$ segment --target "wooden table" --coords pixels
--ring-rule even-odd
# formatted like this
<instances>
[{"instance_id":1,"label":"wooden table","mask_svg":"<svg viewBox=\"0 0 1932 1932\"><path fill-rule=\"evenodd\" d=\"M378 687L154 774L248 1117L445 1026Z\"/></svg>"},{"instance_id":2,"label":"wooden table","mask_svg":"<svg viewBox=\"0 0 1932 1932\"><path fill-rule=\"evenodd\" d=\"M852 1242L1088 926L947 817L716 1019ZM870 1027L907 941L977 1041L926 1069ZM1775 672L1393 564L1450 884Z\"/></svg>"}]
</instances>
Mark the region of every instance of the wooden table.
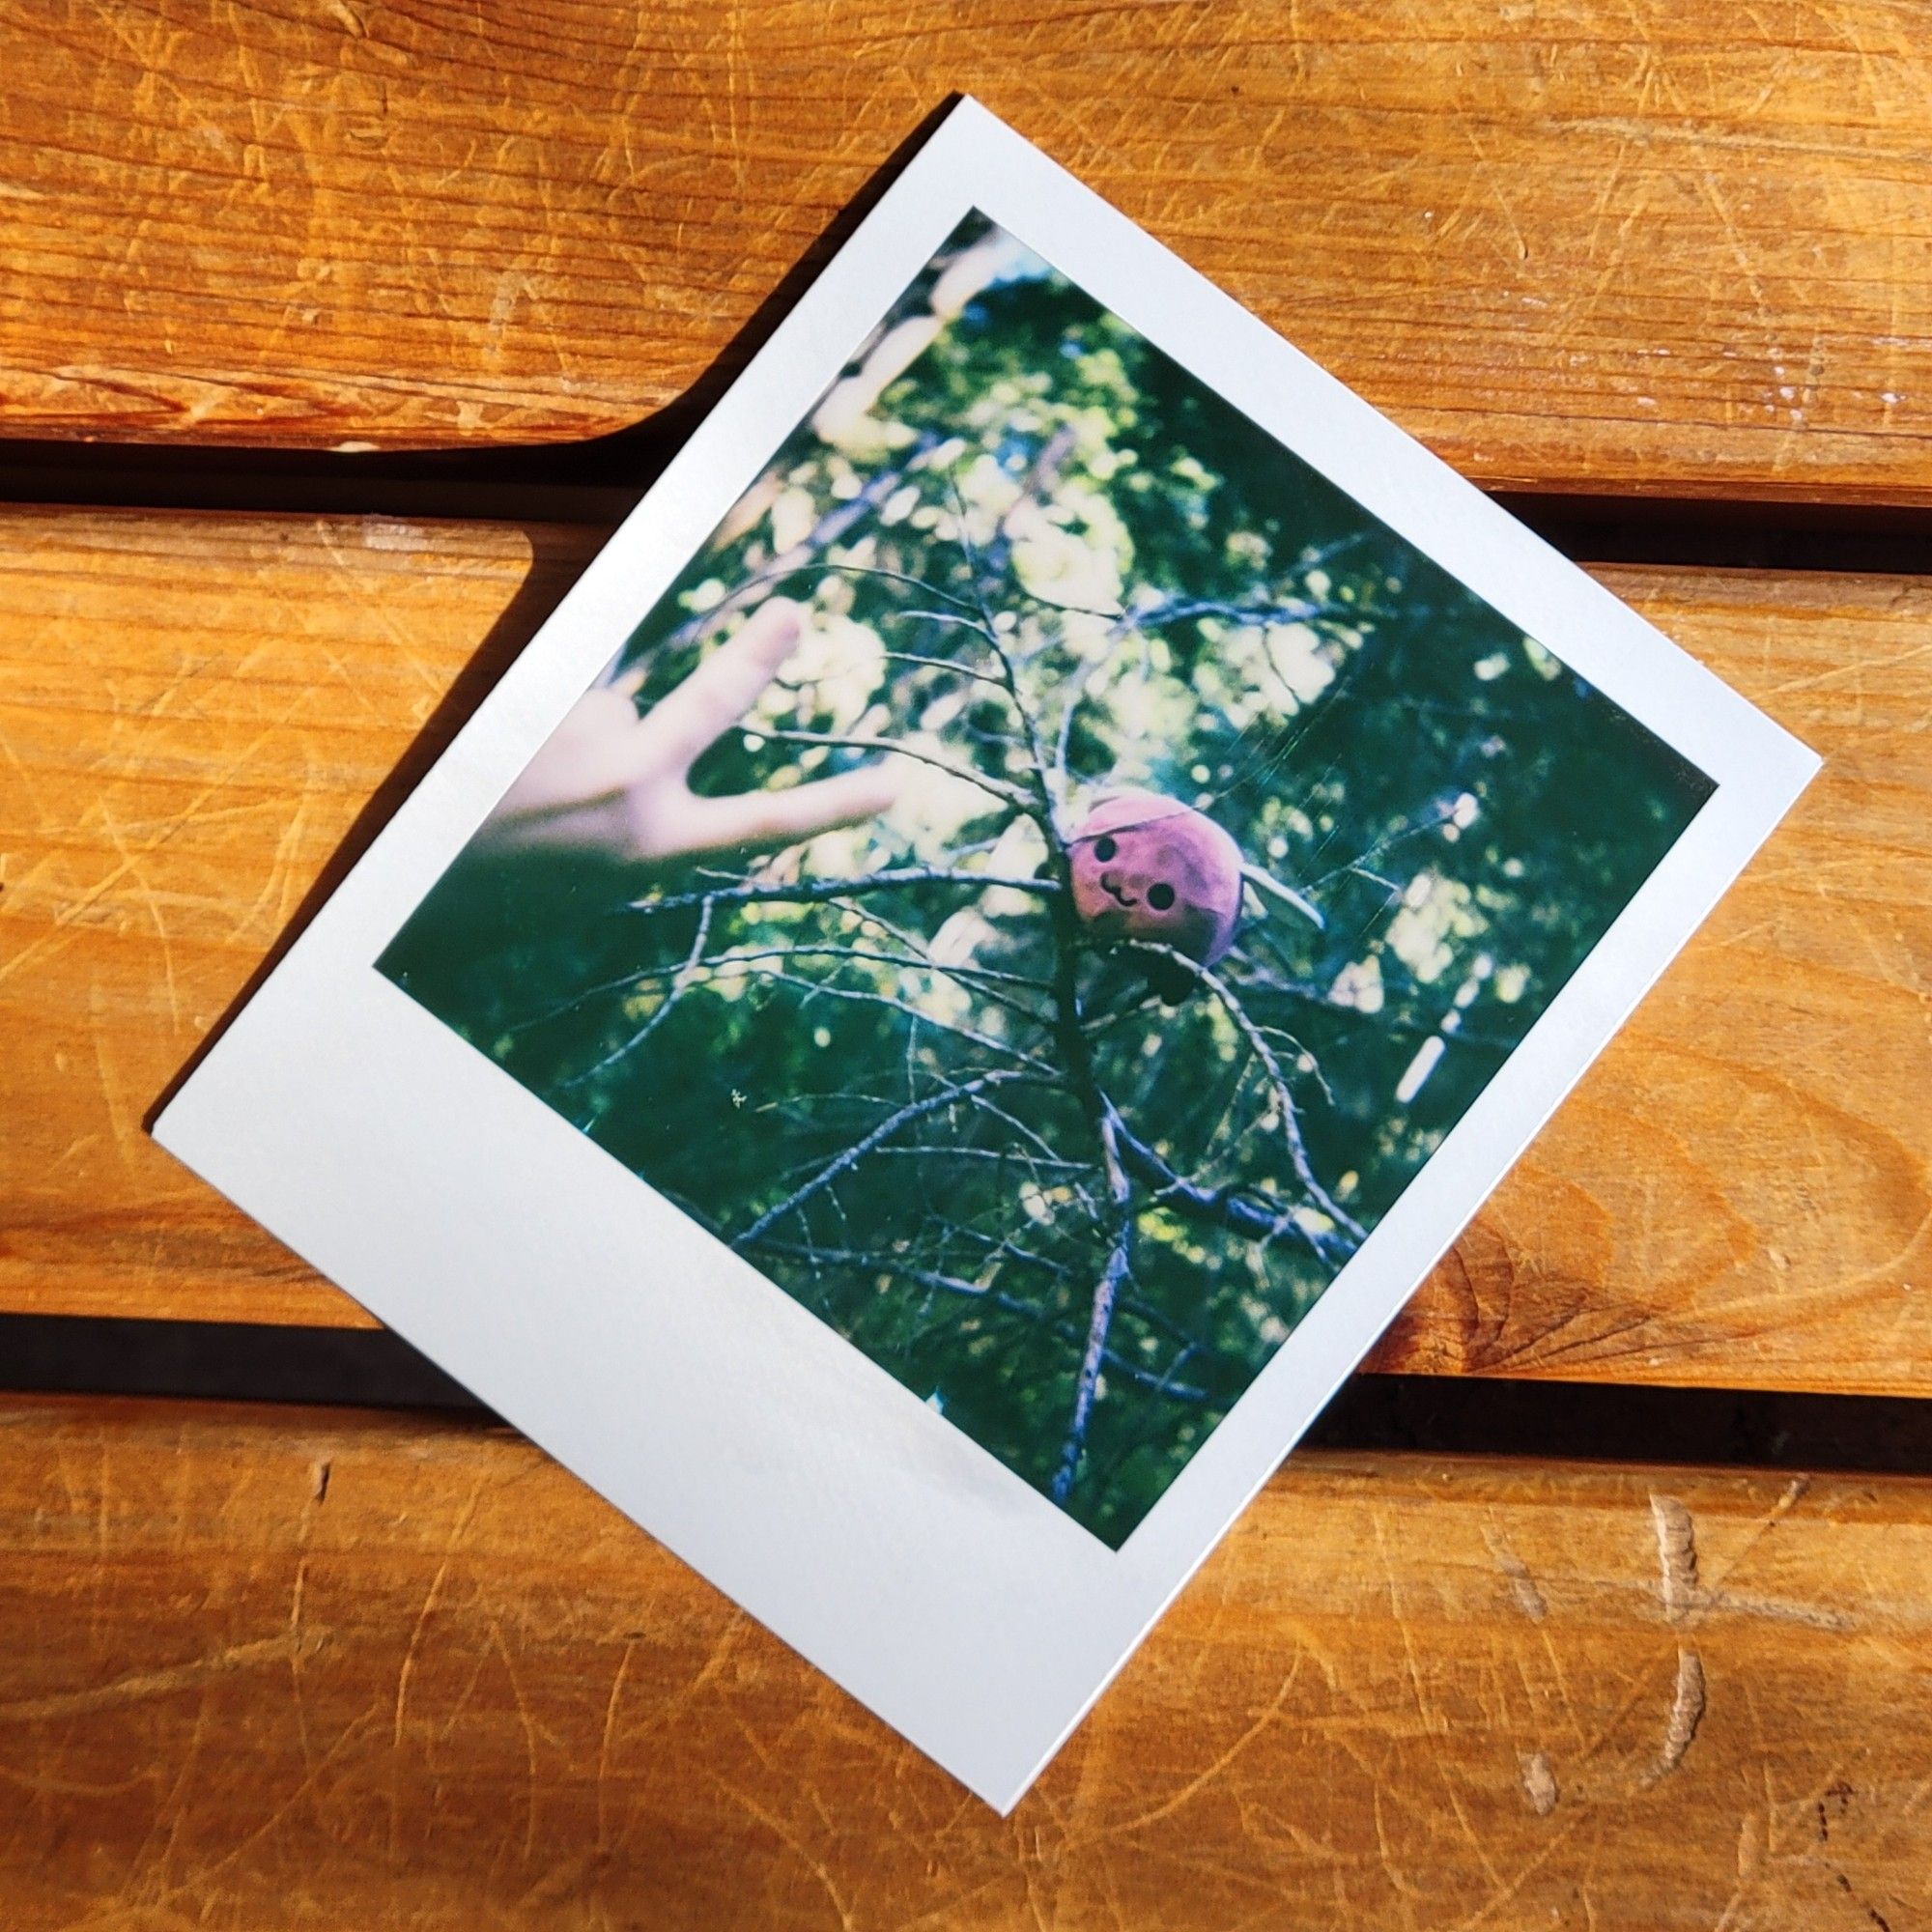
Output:
<instances>
[{"instance_id":1,"label":"wooden table","mask_svg":"<svg viewBox=\"0 0 1932 1932\"><path fill-rule=\"evenodd\" d=\"M1582 0L1532 14L1467 5L900 5L205 8L169 0L86 10L28 0L6 11L0 160L0 469L29 479L0 526L0 1381L11 1318L81 1315L331 1326L367 1319L147 1143L141 1119L209 1028L536 625L602 536L539 482L580 461L526 446L626 431L605 469L709 369L949 87L969 88L1479 481L1519 491L1683 504L1678 563L1604 566L1605 581L1828 756L1824 776L1377 1351L1375 1367L1421 1374L1901 1397L1932 1395L1931 578L1911 574L1932 502L1932 43L1916 9L1835 0L1776 11ZM1841 1927L1904 1932L1932 1915L1932 1484L1915 1476L1654 1466L1640 1438L1614 1463L1387 1451L1295 1455L1015 1816L998 1821L526 1444L470 1417L0 1395L0 1920L10 1927L944 1926ZM1700 498L1804 520L1884 510L1893 574L1714 565ZM328 451L451 450L406 472L329 473Z\"/></svg>"}]
</instances>

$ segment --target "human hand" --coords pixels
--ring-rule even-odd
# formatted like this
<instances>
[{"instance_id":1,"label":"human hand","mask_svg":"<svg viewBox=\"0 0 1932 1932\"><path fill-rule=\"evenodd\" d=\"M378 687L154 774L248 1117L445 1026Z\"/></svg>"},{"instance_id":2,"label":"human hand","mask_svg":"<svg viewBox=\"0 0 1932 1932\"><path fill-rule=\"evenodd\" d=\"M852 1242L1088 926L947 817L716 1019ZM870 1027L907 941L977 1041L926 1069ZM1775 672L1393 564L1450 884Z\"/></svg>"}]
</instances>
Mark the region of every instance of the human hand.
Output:
<instances>
[{"instance_id":1,"label":"human hand","mask_svg":"<svg viewBox=\"0 0 1932 1932\"><path fill-rule=\"evenodd\" d=\"M579 699L478 831L470 848L473 857L505 859L547 854L611 863L630 873L698 854L785 845L873 817L900 795L900 763L895 758L785 789L705 797L691 791L688 775L698 756L750 710L800 640L802 612L795 601L775 597L760 605L735 635L640 718L634 702L645 673L636 671Z\"/></svg>"}]
</instances>

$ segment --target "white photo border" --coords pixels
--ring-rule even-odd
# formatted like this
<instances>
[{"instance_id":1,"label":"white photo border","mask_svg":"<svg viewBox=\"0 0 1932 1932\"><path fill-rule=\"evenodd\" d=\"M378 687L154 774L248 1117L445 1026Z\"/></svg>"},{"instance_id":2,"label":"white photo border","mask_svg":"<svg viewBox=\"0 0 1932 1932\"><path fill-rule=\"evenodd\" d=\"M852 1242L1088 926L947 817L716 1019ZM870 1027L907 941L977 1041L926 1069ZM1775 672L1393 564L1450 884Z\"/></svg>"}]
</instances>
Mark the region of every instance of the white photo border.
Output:
<instances>
[{"instance_id":1,"label":"white photo border","mask_svg":"<svg viewBox=\"0 0 1932 1932\"><path fill-rule=\"evenodd\" d=\"M1817 769L1817 757L1344 386L971 99L960 100L794 307L191 1076L154 1126L156 1139L1000 1811L1009 1811L1140 1640L1737 874ZM980 211L1322 473L1713 779L1717 790L1404 1194L1118 1552L1102 1543L384 978L372 963L587 686L890 308L970 211Z\"/></svg>"}]
</instances>

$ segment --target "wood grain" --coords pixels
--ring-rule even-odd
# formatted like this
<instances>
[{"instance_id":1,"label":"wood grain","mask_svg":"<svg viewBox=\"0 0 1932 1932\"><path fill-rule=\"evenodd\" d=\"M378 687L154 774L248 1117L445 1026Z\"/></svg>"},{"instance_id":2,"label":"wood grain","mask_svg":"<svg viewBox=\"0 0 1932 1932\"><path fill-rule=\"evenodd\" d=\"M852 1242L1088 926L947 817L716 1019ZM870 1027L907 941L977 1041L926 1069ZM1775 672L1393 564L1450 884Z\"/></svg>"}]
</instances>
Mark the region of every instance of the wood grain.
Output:
<instances>
[{"instance_id":1,"label":"wood grain","mask_svg":"<svg viewBox=\"0 0 1932 1932\"><path fill-rule=\"evenodd\" d=\"M0 513L0 1310L334 1323L367 1319L152 1146L140 1121L297 914L347 837L357 847L555 598L596 539L577 530L344 520L16 511ZM1624 569L1605 579L1829 756L1826 774L1432 1279L1375 1358L1379 1366L1431 1372L1932 1393L1932 1137L1925 1133L1932 1078L1932 910L1923 887L1932 854L1932 587L1906 580ZM459 677L465 682L412 754L411 741Z\"/></svg>"},{"instance_id":2,"label":"wood grain","mask_svg":"<svg viewBox=\"0 0 1932 1932\"><path fill-rule=\"evenodd\" d=\"M25 510L0 513L0 1309L283 1321L367 1322L361 1313L149 1142L141 1121L316 888L400 801L449 731L434 715L470 666L452 708L465 711L502 669L595 547L590 532L491 526Z\"/></svg>"},{"instance_id":3,"label":"wood grain","mask_svg":"<svg viewBox=\"0 0 1932 1932\"><path fill-rule=\"evenodd\" d=\"M1478 0L1265 0L1050 10L1020 0L774 0L440 5L405 0L209 7L195 0L6 0L0 131L0 430L17 436L402 446L568 439L624 427L681 394L949 89L971 91L1460 467L1489 483L1535 488L1932 501L1932 40L1907 0L1816 0L1742 12L1718 0L1581 0L1501 10Z\"/></svg>"},{"instance_id":4,"label":"wood grain","mask_svg":"<svg viewBox=\"0 0 1932 1932\"><path fill-rule=\"evenodd\" d=\"M1608 585L1827 757L1824 772L1406 1312L1373 1358L1379 1367L1635 1381L1932 1393L1932 692L1926 689L1932 581L1623 569L1599 572Z\"/></svg>"},{"instance_id":5,"label":"wood grain","mask_svg":"<svg viewBox=\"0 0 1932 1932\"><path fill-rule=\"evenodd\" d=\"M1013 1817L1002 1822L527 1444L448 1421L11 1398L0 1412L0 1918L18 1932L294 1925L369 1932L574 1927L1118 1928L1548 1927L1907 1932L1925 1905L1932 1674L1932 1483L1310 1454L1290 1459Z\"/></svg>"}]
</instances>

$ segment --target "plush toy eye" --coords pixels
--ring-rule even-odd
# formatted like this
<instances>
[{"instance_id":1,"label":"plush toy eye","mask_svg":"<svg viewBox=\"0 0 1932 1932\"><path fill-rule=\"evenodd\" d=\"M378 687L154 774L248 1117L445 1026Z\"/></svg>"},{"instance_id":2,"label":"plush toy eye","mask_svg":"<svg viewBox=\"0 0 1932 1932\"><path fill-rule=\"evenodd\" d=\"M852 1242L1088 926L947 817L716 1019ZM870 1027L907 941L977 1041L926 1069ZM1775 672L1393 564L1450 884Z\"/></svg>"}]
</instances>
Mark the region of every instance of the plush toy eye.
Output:
<instances>
[{"instance_id":1,"label":"plush toy eye","mask_svg":"<svg viewBox=\"0 0 1932 1932\"><path fill-rule=\"evenodd\" d=\"M1110 862L1118 853L1118 842L1110 836L1103 835L1095 840L1094 848L1094 857L1102 863Z\"/></svg>"},{"instance_id":2,"label":"plush toy eye","mask_svg":"<svg viewBox=\"0 0 1932 1932\"><path fill-rule=\"evenodd\" d=\"M1158 911L1165 911L1172 908L1176 900L1176 893L1172 886L1164 882L1153 884L1149 890L1147 895L1150 906Z\"/></svg>"}]
</instances>

